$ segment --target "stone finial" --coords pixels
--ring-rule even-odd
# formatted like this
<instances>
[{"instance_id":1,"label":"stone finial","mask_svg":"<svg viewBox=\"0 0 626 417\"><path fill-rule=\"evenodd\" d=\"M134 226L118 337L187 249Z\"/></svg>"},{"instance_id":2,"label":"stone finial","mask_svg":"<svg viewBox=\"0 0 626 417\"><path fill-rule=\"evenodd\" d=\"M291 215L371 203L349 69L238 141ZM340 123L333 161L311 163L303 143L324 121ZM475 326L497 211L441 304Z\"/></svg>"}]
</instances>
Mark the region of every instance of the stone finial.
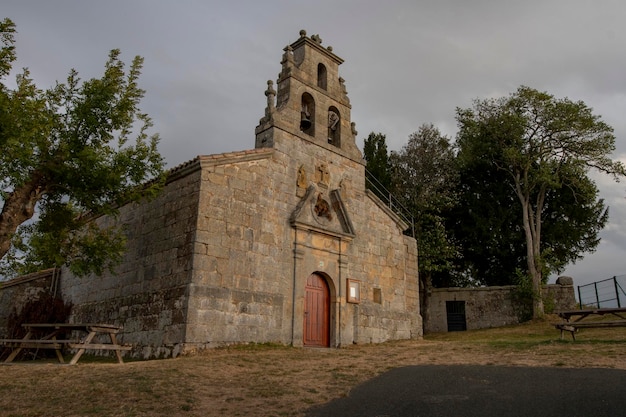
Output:
<instances>
[{"instance_id":1,"label":"stone finial","mask_svg":"<svg viewBox=\"0 0 626 417\"><path fill-rule=\"evenodd\" d=\"M268 87L266 91L265 90L265 94L268 98L268 108L270 105L270 103L273 107L273 102L270 102L271 98L272 98L276 95L276 91L273 88L273 82L272 80L268 80L267 83Z\"/></svg>"},{"instance_id":2,"label":"stone finial","mask_svg":"<svg viewBox=\"0 0 626 417\"><path fill-rule=\"evenodd\" d=\"M265 120L268 121L272 119L273 114L275 110L275 100L276 92L273 88L273 81L268 79L267 83L268 87L265 93L267 100L267 106L265 110Z\"/></svg>"},{"instance_id":3,"label":"stone finial","mask_svg":"<svg viewBox=\"0 0 626 417\"><path fill-rule=\"evenodd\" d=\"M302 31L301 29L299 33L301 38L307 37L306 36L306 30L303 29Z\"/></svg>"},{"instance_id":4,"label":"stone finial","mask_svg":"<svg viewBox=\"0 0 626 417\"><path fill-rule=\"evenodd\" d=\"M294 59L293 54L293 48L290 46L292 45L288 45L284 48L284 52L281 63L283 64L283 66L287 63L293 63Z\"/></svg>"},{"instance_id":5,"label":"stone finial","mask_svg":"<svg viewBox=\"0 0 626 417\"><path fill-rule=\"evenodd\" d=\"M339 77L339 82L342 89L342 92L347 95L347 90L345 84L345 79L344 79L341 77Z\"/></svg>"},{"instance_id":6,"label":"stone finial","mask_svg":"<svg viewBox=\"0 0 626 417\"><path fill-rule=\"evenodd\" d=\"M351 122L351 131L354 138L356 138L356 137L358 133L356 129L356 124L355 122Z\"/></svg>"},{"instance_id":7,"label":"stone finial","mask_svg":"<svg viewBox=\"0 0 626 417\"><path fill-rule=\"evenodd\" d=\"M556 281L556 284L559 285L564 286L568 286L573 285L573 278L568 276L559 276Z\"/></svg>"},{"instance_id":8,"label":"stone finial","mask_svg":"<svg viewBox=\"0 0 626 417\"><path fill-rule=\"evenodd\" d=\"M278 74L278 77L287 76L291 71L294 64L293 48L288 44L284 49L284 51L281 62L282 66L281 73Z\"/></svg>"},{"instance_id":9,"label":"stone finial","mask_svg":"<svg viewBox=\"0 0 626 417\"><path fill-rule=\"evenodd\" d=\"M317 34L311 36L311 40L312 40L318 44L320 44L321 46L322 41L321 37Z\"/></svg>"}]
</instances>

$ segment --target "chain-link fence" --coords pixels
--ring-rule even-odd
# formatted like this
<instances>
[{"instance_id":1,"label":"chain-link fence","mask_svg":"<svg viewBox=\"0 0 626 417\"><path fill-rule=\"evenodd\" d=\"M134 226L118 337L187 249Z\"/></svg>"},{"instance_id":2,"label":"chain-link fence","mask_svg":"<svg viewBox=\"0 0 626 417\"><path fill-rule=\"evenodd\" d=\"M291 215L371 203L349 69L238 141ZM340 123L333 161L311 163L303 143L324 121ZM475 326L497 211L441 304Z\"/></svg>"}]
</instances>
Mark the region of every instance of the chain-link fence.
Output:
<instances>
[{"instance_id":1,"label":"chain-link fence","mask_svg":"<svg viewBox=\"0 0 626 417\"><path fill-rule=\"evenodd\" d=\"M586 307L605 308L617 308L626 307L626 275L620 275L611 278L580 286L578 286L578 296L581 309Z\"/></svg>"}]
</instances>

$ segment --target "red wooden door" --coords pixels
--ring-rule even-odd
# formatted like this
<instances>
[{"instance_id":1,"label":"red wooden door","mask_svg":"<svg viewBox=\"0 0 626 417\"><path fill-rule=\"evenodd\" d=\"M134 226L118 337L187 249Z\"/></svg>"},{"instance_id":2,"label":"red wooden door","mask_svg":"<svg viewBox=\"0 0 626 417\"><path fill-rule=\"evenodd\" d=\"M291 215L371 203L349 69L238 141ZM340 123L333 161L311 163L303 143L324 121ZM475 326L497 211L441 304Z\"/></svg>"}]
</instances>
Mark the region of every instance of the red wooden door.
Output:
<instances>
[{"instance_id":1,"label":"red wooden door","mask_svg":"<svg viewBox=\"0 0 626 417\"><path fill-rule=\"evenodd\" d=\"M330 298L328 285L322 277L316 274L313 274L308 277L305 289L304 338L303 342L305 346L310 346L329 347L329 324Z\"/></svg>"}]
</instances>

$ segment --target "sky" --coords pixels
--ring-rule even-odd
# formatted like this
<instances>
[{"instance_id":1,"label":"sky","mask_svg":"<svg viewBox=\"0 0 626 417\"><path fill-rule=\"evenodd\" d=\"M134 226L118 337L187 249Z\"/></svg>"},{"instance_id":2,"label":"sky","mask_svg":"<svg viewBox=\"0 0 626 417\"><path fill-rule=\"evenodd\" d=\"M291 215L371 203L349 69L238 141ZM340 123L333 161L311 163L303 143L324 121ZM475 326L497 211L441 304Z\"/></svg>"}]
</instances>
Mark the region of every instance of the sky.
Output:
<instances>
[{"instance_id":1,"label":"sky","mask_svg":"<svg viewBox=\"0 0 626 417\"><path fill-rule=\"evenodd\" d=\"M453 141L457 131L455 109L471 107L474 100L507 96L523 85L576 101L582 100L615 129L616 150L612 157L626 162L626 8L624 0L510 0L323 0L313 1L291 0L173 0L2 0L0 18L8 17L17 24L17 70L27 66L39 88L45 89L65 80L70 69L75 68L83 79L101 76L110 49L119 48L128 66L136 54L145 59L139 86L147 91L141 107L154 121L153 133L161 135L160 149L169 169L200 155L254 149L254 129L265 111L267 80L276 81L284 47L298 39L300 29L321 36L323 46L333 46L333 52L345 60L339 69L352 104L351 117L358 131L357 144L360 148L370 132L385 133L389 150L399 150L423 123L432 123ZM596 252L562 271L578 285L626 274L626 180L616 184L610 177L592 174L611 215Z\"/></svg>"}]
</instances>

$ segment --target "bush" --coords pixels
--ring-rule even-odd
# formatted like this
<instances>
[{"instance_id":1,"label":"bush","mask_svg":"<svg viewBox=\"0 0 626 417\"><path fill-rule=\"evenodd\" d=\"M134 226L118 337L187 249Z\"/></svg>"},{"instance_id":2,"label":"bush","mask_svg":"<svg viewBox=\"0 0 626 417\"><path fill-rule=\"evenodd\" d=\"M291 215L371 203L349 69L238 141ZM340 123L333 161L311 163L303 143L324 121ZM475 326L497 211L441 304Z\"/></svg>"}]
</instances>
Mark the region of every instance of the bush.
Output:
<instances>
[{"instance_id":1,"label":"bush","mask_svg":"<svg viewBox=\"0 0 626 417\"><path fill-rule=\"evenodd\" d=\"M532 287L532 283L530 277L521 270L517 270L516 273L515 282L517 286L512 295L515 310L520 322L524 322L532 319L534 293Z\"/></svg>"},{"instance_id":2,"label":"bush","mask_svg":"<svg viewBox=\"0 0 626 417\"><path fill-rule=\"evenodd\" d=\"M46 292L41 294L38 298L30 301L24 305L19 313L15 306L12 311L7 320L7 334L10 339L18 339L22 338L26 335L26 331L21 325L25 323L66 323L71 313L72 303L64 303L62 299ZM0 356L6 356L6 353Z\"/></svg>"}]
</instances>

